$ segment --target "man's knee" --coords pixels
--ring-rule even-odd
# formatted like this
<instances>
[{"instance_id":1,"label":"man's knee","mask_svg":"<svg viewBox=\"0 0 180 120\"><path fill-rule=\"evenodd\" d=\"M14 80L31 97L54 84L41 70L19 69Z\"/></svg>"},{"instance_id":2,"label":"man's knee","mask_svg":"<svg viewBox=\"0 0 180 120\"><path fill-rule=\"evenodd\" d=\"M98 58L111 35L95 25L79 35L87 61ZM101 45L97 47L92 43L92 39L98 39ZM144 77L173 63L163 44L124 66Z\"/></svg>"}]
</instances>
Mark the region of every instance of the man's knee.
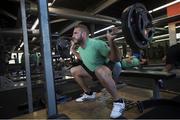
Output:
<instances>
[{"instance_id":1,"label":"man's knee","mask_svg":"<svg viewBox=\"0 0 180 120\"><path fill-rule=\"evenodd\" d=\"M74 76L78 74L79 73L80 73L79 67L77 66L73 67L70 69L70 71L71 75Z\"/></svg>"},{"instance_id":2,"label":"man's knee","mask_svg":"<svg viewBox=\"0 0 180 120\"><path fill-rule=\"evenodd\" d=\"M96 75L101 75L99 76L104 75L112 74L112 71L106 66L102 66L98 67L95 71Z\"/></svg>"},{"instance_id":3,"label":"man's knee","mask_svg":"<svg viewBox=\"0 0 180 120\"><path fill-rule=\"evenodd\" d=\"M81 67L83 66L74 66L76 67L72 67L70 70L72 76L75 77L84 77L86 79L92 79L92 77Z\"/></svg>"}]
</instances>

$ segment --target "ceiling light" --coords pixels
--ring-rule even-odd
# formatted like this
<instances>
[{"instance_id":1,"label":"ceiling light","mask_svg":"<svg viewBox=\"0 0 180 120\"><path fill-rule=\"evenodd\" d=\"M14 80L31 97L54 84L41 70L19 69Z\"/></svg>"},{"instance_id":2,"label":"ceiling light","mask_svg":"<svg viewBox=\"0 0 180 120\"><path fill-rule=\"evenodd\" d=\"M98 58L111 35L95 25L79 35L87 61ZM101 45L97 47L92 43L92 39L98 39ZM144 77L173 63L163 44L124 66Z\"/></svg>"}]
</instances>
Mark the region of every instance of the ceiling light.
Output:
<instances>
[{"instance_id":1,"label":"ceiling light","mask_svg":"<svg viewBox=\"0 0 180 120\"><path fill-rule=\"evenodd\" d=\"M52 3L48 3L49 8L51 5L52 7Z\"/></svg>"},{"instance_id":2,"label":"ceiling light","mask_svg":"<svg viewBox=\"0 0 180 120\"><path fill-rule=\"evenodd\" d=\"M21 81L20 86L24 86L24 83L22 82Z\"/></svg>"},{"instance_id":3,"label":"ceiling light","mask_svg":"<svg viewBox=\"0 0 180 120\"><path fill-rule=\"evenodd\" d=\"M120 38L115 38L114 41L121 40L125 38L123 37L118 37Z\"/></svg>"},{"instance_id":4,"label":"ceiling light","mask_svg":"<svg viewBox=\"0 0 180 120\"><path fill-rule=\"evenodd\" d=\"M32 31L36 28L39 23L39 20L38 17L31 28Z\"/></svg>"},{"instance_id":5,"label":"ceiling light","mask_svg":"<svg viewBox=\"0 0 180 120\"><path fill-rule=\"evenodd\" d=\"M48 7L51 7L54 3L56 0L52 0L54 1L50 3L48 3Z\"/></svg>"},{"instance_id":6,"label":"ceiling light","mask_svg":"<svg viewBox=\"0 0 180 120\"><path fill-rule=\"evenodd\" d=\"M93 33L95 34L99 33L103 31L105 31L114 27L116 26L112 25L110 26L109 26L105 28L99 30Z\"/></svg>"},{"instance_id":7,"label":"ceiling light","mask_svg":"<svg viewBox=\"0 0 180 120\"><path fill-rule=\"evenodd\" d=\"M178 39L180 38L180 33L177 33L176 36L177 40Z\"/></svg>"},{"instance_id":8,"label":"ceiling light","mask_svg":"<svg viewBox=\"0 0 180 120\"><path fill-rule=\"evenodd\" d=\"M176 28L180 28L180 26L176 26Z\"/></svg>"},{"instance_id":9,"label":"ceiling light","mask_svg":"<svg viewBox=\"0 0 180 120\"><path fill-rule=\"evenodd\" d=\"M31 42L35 41L37 38L35 37L33 37Z\"/></svg>"},{"instance_id":10,"label":"ceiling light","mask_svg":"<svg viewBox=\"0 0 180 120\"><path fill-rule=\"evenodd\" d=\"M170 35L168 34L163 34L165 35L161 35L153 37L153 39L155 39L163 37L168 37Z\"/></svg>"},{"instance_id":11,"label":"ceiling light","mask_svg":"<svg viewBox=\"0 0 180 120\"><path fill-rule=\"evenodd\" d=\"M23 41L18 49L18 51L21 49L24 44L24 43Z\"/></svg>"},{"instance_id":12,"label":"ceiling light","mask_svg":"<svg viewBox=\"0 0 180 120\"><path fill-rule=\"evenodd\" d=\"M177 3L180 2L180 0L176 0L174 1L169 3L162 6L161 6L149 11L149 13L151 13L162 9Z\"/></svg>"},{"instance_id":13,"label":"ceiling light","mask_svg":"<svg viewBox=\"0 0 180 120\"><path fill-rule=\"evenodd\" d=\"M169 41L169 38L164 39L158 40L157 40L151 43L153 43L165 41Z\"/></svg>"},{"instance_id":14,"label":"ceiling light","mask_svg":"<svg viewBox=\"0 0 180 120\"><path fill-rule=\"evenodd\" d=\"M20 49L24 44L24 42L22 42L20 46Z\"/></svg>"}]
</instances>

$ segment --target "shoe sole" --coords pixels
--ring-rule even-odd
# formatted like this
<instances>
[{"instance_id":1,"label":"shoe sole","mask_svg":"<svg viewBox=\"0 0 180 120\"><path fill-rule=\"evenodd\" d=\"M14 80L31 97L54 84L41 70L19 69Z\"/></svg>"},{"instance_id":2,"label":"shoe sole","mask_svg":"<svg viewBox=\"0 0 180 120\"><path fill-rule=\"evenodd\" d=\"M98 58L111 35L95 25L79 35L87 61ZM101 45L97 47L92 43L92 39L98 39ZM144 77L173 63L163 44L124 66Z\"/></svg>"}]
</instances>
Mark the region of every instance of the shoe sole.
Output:
<instances>
[{"instance_id":1,"label":"shoe sole","mask_svg":"<svg viewBox=\"0 0 180 120\"><path fill-rule=\"evenodd\" d=\"M93 99L85 99L82 101L75 101L78 102L82 102L95 101L97 99L95 98Z\"/></svg>"},{"instance_id":2,"label":"shoe sole","mask_svg":"<svg viewBox=\"0 0 180 120\"><path fill-rule=\"evenodd\" d=\"M122 116L120 116L116 118L109 117L111 118L109 119L124 119L123 116L125 111L125 107L121 115Z\"/></svg>"}]
</instances>

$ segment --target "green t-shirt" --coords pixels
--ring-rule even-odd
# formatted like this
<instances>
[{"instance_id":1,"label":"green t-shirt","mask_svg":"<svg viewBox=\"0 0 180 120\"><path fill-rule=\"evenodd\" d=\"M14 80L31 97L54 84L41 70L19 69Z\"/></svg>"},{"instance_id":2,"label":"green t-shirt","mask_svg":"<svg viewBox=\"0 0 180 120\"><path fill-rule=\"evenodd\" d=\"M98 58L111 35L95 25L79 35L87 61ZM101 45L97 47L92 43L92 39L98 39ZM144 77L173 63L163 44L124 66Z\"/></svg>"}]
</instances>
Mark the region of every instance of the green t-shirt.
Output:
<instances>
[{"instance_id":1,"label":"green t-shirt","mask_svg":"<svg viewBox=\"0 0 180 120\"><path fill-rule=\"evenodd\" d=\"M84 64L89 70L94 71L95 71L95 69L99 66L103 65L107 60L110 52L110 48L108 46L104 41L96 39L88 38L86 42L86 47L84 48L79 47L78 50L81 58Z\"/></svg>"}]
</instances>

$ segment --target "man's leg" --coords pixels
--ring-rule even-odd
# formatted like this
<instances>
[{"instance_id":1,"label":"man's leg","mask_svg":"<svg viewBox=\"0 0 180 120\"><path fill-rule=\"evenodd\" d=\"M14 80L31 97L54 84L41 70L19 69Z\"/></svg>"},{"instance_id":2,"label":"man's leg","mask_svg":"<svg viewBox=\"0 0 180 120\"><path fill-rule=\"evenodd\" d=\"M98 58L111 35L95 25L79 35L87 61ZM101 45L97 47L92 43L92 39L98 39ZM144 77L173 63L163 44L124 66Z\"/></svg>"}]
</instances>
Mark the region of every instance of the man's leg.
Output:
<instances>
[{"instance_id":1,"label":"man's leg","mask_svg":"<svg viewBox=\"0 0 180 120\"><path fill-rule=\"evenodd\" d=\"M100 66L102 67L98 67L95 71L95 73L98 79L101 83L107 90L112 96L114 101L113 103L113 107L110 117L113 118L117 118L121 116L123 111L124 111L125 107L125 104L123 100L119 98L121 97L118 96L117 90L115 84L115 82L112 77L112 73L110 69L109 68L105 66Z\"/></svg>"},{"instance_id":2,"label":"man's leg","mask_svg":"<svg viewBox=\"0 0 180 120\"><path fill-rule=\"evenodd\" d=\"M94 93L91 91L86 83L87 80L92 80L92 78L84 69L81 65L77 65L79 66L76 66L72 68L71 69L70 71L75 80L80 86L83 90L85 92L82 97L76 99L77 102L81 102L85 100L92 99L96 98L95 97L95 93Z\"/></svg>"},{"instance_id":3,"label":"man's leg","mask_svg":"<svg viewBox=\"0 0 180 120\"><path fill-rule=\"evenodd\" d=\"M121 67L121 63L120 62L116 62L113 67L113 71L112 69L113 75L113 79L114 79L116 83L122 83L122 81L120 81L120 75L122 68Z\"/></svg>"},{"instance_id":4,"label":"man's leg","mask_svg":"<svg viewBox=\"0 0 180 120\"><path fill-rule=\"evenodd\" d=\"M92 78L84 69L81 65L77 65L79 66L72 67L70 71L72 75L75 79L75 80L80 86L83 90L84 92L88 92L90 89L89 90L88 86L85 81L87 80L91 80Z\"/></svg>"},{"instance_id":5,"label":"man's leg","mask_svg":"<svg viewBox=\"0 0 180 120\"><path fill-rule=\"evenodd\" d=\"M109 68L105 66L100 66L102 67L98 67L95 72L96 75L101 84L103 85L112 96L114 100L118 100L119 98L117 92L116 86L114 81L112 77L112 73L110 69Z\"/></svg>"}]
</instances>

